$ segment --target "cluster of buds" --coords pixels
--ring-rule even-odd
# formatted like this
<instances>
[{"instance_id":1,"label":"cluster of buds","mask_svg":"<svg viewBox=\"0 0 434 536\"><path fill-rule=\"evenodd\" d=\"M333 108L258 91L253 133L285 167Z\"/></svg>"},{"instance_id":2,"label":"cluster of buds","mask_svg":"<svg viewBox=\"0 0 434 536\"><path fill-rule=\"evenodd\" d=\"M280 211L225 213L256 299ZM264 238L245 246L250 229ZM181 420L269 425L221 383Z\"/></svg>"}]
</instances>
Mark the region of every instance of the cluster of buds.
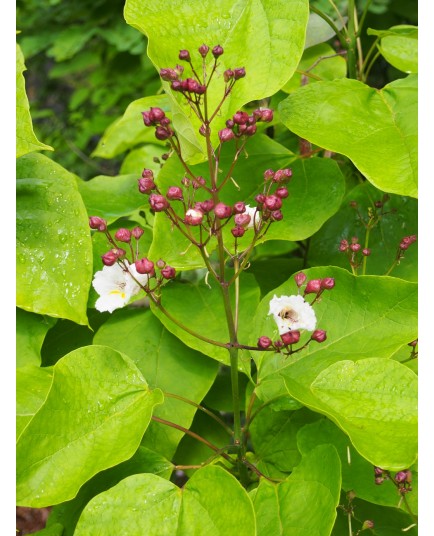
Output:
<instances>
[{"instance_id":1,"label":"cluster of buds","mask_svg":"<svg viewBox=\"0 0 434 536\"><path fill-rule=\"evenodd\" d=\"M237 111L232 118L226 121L226 127L218 132L220 142L223 143L242 136L251 136L255 134L257 129L256 122L271 122L273 119L273 110L266 108L258 108L250 115L244 111Z\"/></svg>"},{"instance_id":2,"label":"cluster of buds","mask_svg":"<svg viewBox=\"0 0 434 536\"><path fill-rule=\"evenodd\" d=\"M380 485L386 480L392 480L398 489L399 493L404 494L412 490L411 484L412 482L412 472L409 470L403 470L396 473L393 479L392 478L389 471L376 466L374 468L375 485Z\"/></svg>"},{"instance_id":3,"label":"cluster of buds","mask_svg":"<svg viewBox=\"0 0 434 536\"><path fill-rule=\"evenodd\" d=\"M155 126L155 137L159 140L163 141L169 139L175 134L171 127L169 126L171 122L162 109L158 107L151 107L149 111L142 112L142 115L145 126Z\"/></svg>"},{"instance_id":4,"label":"cluster of buds","mask_svg":"<svg viewBox=\"0 0 434 536\"><path fill-rule=\"evenodd\" d=\"M403 237L399 245L399 249L402 251L404 251L408 249L410 245L414 243L417 239L416 235L411 235L409 236Z\"/></svg>"},{"instance_id":5,"label":"cluster of buds","mask_svg":"<svg viewBox=\"0 0 434 536\"><path fill-rule=\"evenodd\" d=\"M335 285L335 279L331 277L328 277L320 279L315 279L307 280L306 276L303 272L299 272L293 277L299 290L299 293L303 285L305 285L304 292L304 297L308 294L315 294L315 298L311 304L317 301L321 294L326 290L332 290Z\"/></svg>"},{"instance_id":6,"label":"cluster of buds","mask_svg":"<svg viewBox=\"0 0 434 536\"><path fill-rule=\"evenodd\" d=\"M342 239L339 246L339 251L344 253L347 255L350 265L356 270L362 263L363 257L367 257L371 255L371 249L367 248L363 248L359 241L358 237L352 237L350 241L346 239Z\"/></svg>"}]
</instances>

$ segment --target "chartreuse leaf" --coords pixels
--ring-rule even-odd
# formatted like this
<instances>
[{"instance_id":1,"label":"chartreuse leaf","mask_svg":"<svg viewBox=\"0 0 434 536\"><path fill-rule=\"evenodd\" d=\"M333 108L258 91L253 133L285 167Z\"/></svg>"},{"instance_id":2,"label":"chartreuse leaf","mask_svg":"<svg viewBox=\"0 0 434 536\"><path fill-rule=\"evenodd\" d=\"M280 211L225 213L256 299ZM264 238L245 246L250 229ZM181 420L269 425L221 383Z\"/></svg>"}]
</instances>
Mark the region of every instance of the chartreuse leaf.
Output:
<instances>
[{"instance_id":1,"label":"chartreuse leaf","mask_svg":"<svg viewBox=\"0 0 434 536\"><path fill-rule=\"evenodd\" d=\"M173 336L149 310L124 310L116 313L99 329L94 338L94 343L109 346L128 355L146 378L151 388L157 387L166 392L186 398L198 404L209 390L217 373L218 363L184 345L180 340ZM159 452L168 458L172 457L183 434L178 430L156 422L152 422L144 437L144 445ZM155 409L155 415L166 420L173 421L186 428L190 427L196 410L194 406L175 398L165 397L164 403Z\"/></svg>"},{"instance_id":2,"label":"chartreuse leaf","mask_svg":"<svg viewBox=\"0 0 434 536\"><path fill-rule=\"evenodd\" d=\"M312 412L305 408L295 411L275 411L268 406L259 412L252 422L249 431L255 454L255 464L262 473L273 478L285 478L300 461L301 457L297 444L297 432L302 426L319 418L318 414Z\"/></svg>"},{"instance_id":3,"label":"chartreuse leaf","mask_svg":"<svg viewBox=\"0 0 434 536\"><path fill-rule=\"evenodd\" d=\"M21 157L17 163L17 305L26 310L55 317L65 318L80 324L87 325L86 305L92 276L92 249L87 214L80 195L77 190L75 177L53 161L41 154L31 154Z\"/></svg>"},{"instance_id":4,"label":"chartreuse leaf","mask_svg":"<svg viewBox=\"0 0 434 536\"><path fill-rule=\"evenodd\" d=\"M225 120L244 104L270 96L280 89L293 74L303 51L308 15L308 2L304 0L255 0L248 2L244 0L222 0L191 3L178 1L172 5L169 34L163 0L145 4L139 0L127 0L124 13L127 23L146 34L149 40L148 54L157 69L176 66L180 49L189 49L194 64L200 73L202 59L196 49L204 43L212 47L219 44L224 48L224 54L219 58L218 67L208 91L208 110L213 111L221 100L224 90L223 72L228 68L246 67L246 78L238 81L212 124L213 134L216 140L217 131L224 127ZM204 140L198 133L200 123L192 113L190 107L185 104L180 105L181 97L171 91L169 83L165 82L163 86L172 97L174 114L173 119L175 128L182 131L190 127L184 158L188 159L197 153L201 146L204 151ZM210 51L206 59L208 69L212 68L214 59ZM184 78L192 75L189 65L185 62Z\"/></svg>"},{"instance_id":5,"label":"chartreuse leaf","mask_svg":"<svg viewBox=\"0 0 434 536\"><path fill-rule=\"evenodd\" d=\"M282 210L284 217L282 221L272 224L265 237L256 243L260 243L269 240L302 240L312 235L337 211L344 193L344 179L337 164L330 159L321 159L295 160L295 155L283 146L263 135L257 135L246 144L247 156L240 155L232 175L237 185L229 181L222 194L222 201L230 206L240 200L256 207L255 196L263 190L264 179L263 174L265 170L270 168L274 170L291 166L293 177L288 185L289 197L284 200ZM154 237L150 252L151 258L162 258L171 265L181 269L190 269L203 266L203 261L195 247L177 230L173 230L170 222L164 214L158 213L155 218ZM184 170L176 158L170 158L159 174L157 182L161 190L165 192L170 186L179 185ZM219 167L222 171L219 181L223 181L231 166L235 149L230 145L224 146L219 162ZM191 166L194 173L206 177L210 177L207 163ZM251 241L251 230L238 240L239 250L248 247ZM225 244L231 248L234 240L230 230L233 225L227 225L224 230ZM178 213L180 217L184 217L179 202L173 202L172 206ZM205 199L206 194L198 191L196 197L199 201ZM206 248L211 252L217 242L213 239Z\"/></svg>"},{"instance_id":6,"label":"chartreuse leaf","mask_svg":"<svg viewBox=\"0 0 434 536\"><path fill-rule=\"evenodd\" d=\"M387 192L417 197L417 76L411 75L405 78L393 81L380 90L368 86L359 81L347 79L321 82L305 86L293 93L279 105L279 113L282 121L291 131L317 145L349 157L362 174L378 188Z\"/></svg>"},{"instance_id":7,"label":"chartreuse leaf","mask_svg":"<svg viewBox=\"0 0 434 536\"><path fill-rule=\"evenodd\" d=\"M254 354L259 370L259 386L256 393L263 399L274 398L285 391L311 409L327 415L348 434L355 448L373 464L388 469L407 467L414 462L416 455L416 376L407 367L385 359L393 354L404 344L415 339L417 332L417 284L389 277L365 276L355 277L344 270L334 267L323 267L305 271L309 279L335 277L336 285L333 290L324 294L320 303L315 304L317 327L327 331L327 340L321 344L312 342L306 350L287 358L278 354ZM270 299L274 296L297 294L297 288L292 278L264 298L257 309L251 341L263 334L274 338L277 332L273 318L268 316ZM304 335L302 341L308 340L308 335Z\"/></svg>"},{"instance_id":8,"label":"chartreuse leaf","mask_svg":"<svg viewBox=\"0 0 434 536\"><path fill-rule=\"evenodd\" d=\"M336 450L330 445L320 445L303 457L300 463L285 481L277 485L262 478L257 489L252 493L257 522L257 536L283 535L300 536L330 535L336 516L336 508L339 502L341 476L340 471L340 461Z\"/></svg>"},{"instance_id":9,"label":"chartreuse leaf","mask_svg":"<svg viewBox=\"0 0 434 536\"><path fill-rule=\"evenodd\" d=\"M365 243L366 230L360 221L358 214L359 212L366 222L369 218L368 211L375 210L374 203L382 200L384 194L368 182L364 182L351 190L346 196L339 211L323 225L321 229L312 237L309 244L308 259L308 265L324 265L328 263L351 270L347 255L339 251L339 245L341 238L350 241L352 236L357 236L361 244ZM404 236L417 234L418 224L418 203L415 199L391 194L389 199L381 210L385 213L374 228L370 230L368 246L371 250L371 254L366 260L366 274L384 275L390 268L395 260L399 244ZM404 259L392 270L391 275L412 281L417 281L418 274L417 255L417 245L413 245L405 252ZM349 205L351 201L356 201L358 213Z\"/></svg>"},{"instance_id":10,"label":"chartreuse leaf","mask_svg":"<svg viewBox=\"0 0 434 536\"><path fill-rule=\"evenodd\" d=\"M83 199L87 212L89 216L100 216L107 220L109 224L122 217L126 217L144 205L149 206L147 198L138 191L138 180L139 176L135 174L129 175L121 175L113 177L109 176L97 176L88 181L77 180L78 189Z\"/></svg>"},{"instance_id":11,"label":"chartreuse leaf","mask_svg":"<svg viewBox=\"0 0 434 536\"><path fill-rule=\"evenodd\" d=\"M122 463L99 473L83 485L75 498L62 504L55 506L48 519L47 526L61 524L64 528L63 536L72 536L81 513L86 505L92 498L117 484L125 478L131 475L143 473L152 473L168 480L175 466L159 454L143 447L139 447L133 457Z\"/></svg>"},{"instance_id":12,"label":"chartreuse leaf","mask_svg":"<svg viewBox=\"0 0 434 536\"><path fill-rule=\"evenodd\" d=\"M241 536L251 536L256 534L255 518L252 504L247 493L238 481L221 467L209 466L197 471L182 489L158 476L149 474L131 476L123 480L116 486L92 499L85 508L76 527L75 536L82 536L101 532L108 536L117 536L131 531L132 527L137 534L145 534L149 536L171 536L175 534L182 536L204 535L215 536L234 534Z\"/></svg>"},{"instance_id":13,"label":"chartreuse leaf","mask_svg":"<svg viewBox=\"0 0 434 536\"><path fill-rule=\"evenodd\" d=\"M51 387L53 372L51 367L43 368L32 365L28 365L17 369L16 374L16 437L18 438L27 425L44 402Z\"/></svg>"},{"instance_id":14,"label":"chartreuse leaf","mask_svg":"<svg viewBox=\"0 0 434 536\"><path fill-rule=\"evenodd\" d=\"M380 43L378 47L384 58L394 67L406 73L418 73L418 27L409 25L394 26L387 30L375 30L368 28L367 35L377 35L380 39Z\"/></svg>"},{"instance_id":15,"label":"chartreuse leaf","mask_svg":"<svg viewBox=\"0 0 434 536\"><path fill-rule=\"evenodd\" d=\"M141 112L152 107L158 107L167 112L169 111L169 102L167 96L163 95L156 95L136 100L129 104L123 116L115 121L108 127L99 141L95 150L93 152L91 156L105 158L112 158L125 151L146 142L155 143L159 143L154 134L154 129L145 127Z\"/></svg>"},{"instance_id":16,"label":"chartreuse leaf","mask_svg":"<svg viewBox=\"0 0 434 536\"><path fill-rule=\"evenodd\" d=\"M24 57L20 47L17 43L16 48L16 123L17 127L16 134L16 158L31 152L43 150L53 150L53 148L40 142L34 133L33 128L28 99L26 94L25 85L25 81L23 73L26 69L24 62Z\"/></svg>"},{"instance_id":17,"label":"chartreuse leaf","mask_svg":"<svg viewBox=\"0 0 434 536\"><path fill-rule=\"evenodd\" d=\"M226 344L230 341L227 325L223 301L216 282L209 276L208 285L203 281L197 284L189 283L183 283L176 281L164 288L162 300L162 305L177 321L203 336L211 340ZM159 308L151 303L151 309L167 329L188 346L197 350L227 365L230 363L229 354L227 349L201 340L183 330L180 326L165 316ZM246 274L241 278L239 300L239 326L238 335L240 341L247 340L251 331L251 324L252 312L258 304L260 291L253 276ZM250 357L240 354L239 369L249 374L250 368ZM234 285L231 289L232 307L233 311L235 298Z\"/></svg>"},{"instance_id":18,"label":"chartreuse leaf","mask_svg":"<svg viewBox=\"0 0 434 536\"><path fill-rule=\"evenodd\" d=\"M22 367L28 365L40 366L41 362L41 349L45 336L50 328L55 324L56 320L52 318L39 315L27 312L21 309L17 308L16 313L16 363L17 367Z\"/></svg>"},{"instance_id":19,"label":"chartreuse leaf","mask_svg":"<svg viewBox=\"0 0 434 536\"><path fill-rule=\"evenodd\" d=\"M73 498L83 484L98 472L128 459L137 449L145 429L149 423L154 406L162 402L163 396L160 390L150 391L141 373L129 358L109 348L101 346L87 346L74 351L63 358L54 366L52 384L46 400L20 436L17 445L17 504L34 507L53 505Z\"/></svg>"}]
</instances>

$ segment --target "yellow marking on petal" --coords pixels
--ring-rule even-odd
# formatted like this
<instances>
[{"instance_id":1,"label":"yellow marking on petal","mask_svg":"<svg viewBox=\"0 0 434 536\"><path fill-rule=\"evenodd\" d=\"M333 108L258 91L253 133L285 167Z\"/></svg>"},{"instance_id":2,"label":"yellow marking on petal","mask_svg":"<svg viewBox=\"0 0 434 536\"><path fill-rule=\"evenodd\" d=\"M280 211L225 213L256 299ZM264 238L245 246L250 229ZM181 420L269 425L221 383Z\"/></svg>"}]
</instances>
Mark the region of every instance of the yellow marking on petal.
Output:
<instances>
[{"instance_id":1,"label":"yellow marking on petal","mask_svg":"<svg viewBox=\"0 0 434 536\"><path fill-rule=\"evenodd\" d=\"M109 292L110 296L112 294L120 295L124 300L126 297L126 296L125 292L123 292L119 290L115 289L117 290L113 290Z\"/></svg>"}]
</instances>

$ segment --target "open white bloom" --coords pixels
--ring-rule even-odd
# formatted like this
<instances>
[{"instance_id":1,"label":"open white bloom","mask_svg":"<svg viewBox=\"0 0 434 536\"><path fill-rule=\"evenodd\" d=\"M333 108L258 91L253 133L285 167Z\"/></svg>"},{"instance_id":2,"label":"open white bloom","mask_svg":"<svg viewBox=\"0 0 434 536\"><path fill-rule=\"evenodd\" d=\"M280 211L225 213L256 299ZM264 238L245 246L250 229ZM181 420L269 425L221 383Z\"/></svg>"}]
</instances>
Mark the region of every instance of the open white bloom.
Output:
<instances>
[{"instance_id":1,"label":"open white bloom","mask_svg":"<svg viewBox=\"0 0 434 536\"><path fill-rule=\"evenodd\" d=\"M129 271L125 271L120 265L116 263L111 266L104 266L102 271L96 272L92 283L93 287L100 296L96 302L95 306L98 311L102 312L107 311L111 313L116 309L124 306L128 303L132 296L136 295L141 289L140 285L134 280L132 276L143 285L147 283L149 278L147 274L139 274L136 269L134 264L130 265L125 261Z\"/></svg>"},{"instance_id":2,"label":"open white bloom","mask_svg":"<svg viewBox=\"0 0 434 536\"><path fill-rule=\"evenodd\" d=\"M269 315L272 314L277 325L280 335L292 330L303 330L314 331L317 323L315 312L310 304L306 302L301 295L284 296L278 297L275 294L273 298L270 302L270 308Z\"/></svg>"},{"instance_id":3,"label":"open white bloom","mask_svg":"<svg viewBox=\"0 0 434 536\"><path fill-rule=\"evenodd\" d=\"M246 207L245 214L246 214L250 215L251 219L249 223L246 228L246 229L253 228L254 224L256 229L258 229L261 223L261 214L259 210L258 212L256 207L251 207L247 204Z\"/></svg>"}]
</instances>

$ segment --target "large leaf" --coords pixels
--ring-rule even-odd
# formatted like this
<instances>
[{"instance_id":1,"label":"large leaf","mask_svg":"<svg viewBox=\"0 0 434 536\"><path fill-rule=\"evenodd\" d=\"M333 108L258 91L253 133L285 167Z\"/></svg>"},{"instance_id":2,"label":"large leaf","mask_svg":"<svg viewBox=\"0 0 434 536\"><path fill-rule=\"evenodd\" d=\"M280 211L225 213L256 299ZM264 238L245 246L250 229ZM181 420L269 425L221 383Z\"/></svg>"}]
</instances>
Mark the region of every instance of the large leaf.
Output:
<instances>
[{"instance_id":1,"label":"large leaf","mask_svg":"<svg viewBox=\"0 0 434 536\"><path fill-rule=\"evenodd\" d=\"M355 80L345 79L306 85L295 92L280 104L279 110L282 121L291 131L317 145L348 156L369 181L383 191L417 197L417 76L411 75L406 78L394 81L379 91Z\"/></svg>"},{"instance_id":2,"label":"large leaf","mask_svg":"<svg viewBox=\"0 0 434 536\"><path fill-rule=\"evenodd\" d=\"M92 276L92 249L87 214L80 195L77 190L75 177L59 165L43 155L35 153L21 157L17 163L17 305L26 310L51 316L69 319L79 324L87 324L86 308L89 288Z\"/></svg>"},{"instance_id":3,"label":"large leaf","mask_svg":"<svg viewBox=\"0 0 434 536\"><path fill-rule=\"evenodd\" d=\"M140 310L130 311L125 310L114 314L97 332L94 339L94 343L109 346L126 354L131 358L147 380L151 388L157 387L166 392L184 397L198 404L209 390L217 373L218 363L189 348L167 331L157 318L149 311ZM159 452L170 459L173 455L183 433L160 423L152 422L144 437L144 445ZM163 404L155 409L155 415L166 420L173 421L186 428L190 427L196 408L189 404L174 398L166 397Z\"/></svg>"},{"instance_id":4,"label":"large leaf","mask_svg":"<svg viewBox=\"0 0 434 536\"><path fill-rule=\"evenodd\" d=\"M234 477L220 467L208 466L196 472L182 489L155 475L137 475L126 478L116 486L94 498L86 507L81 516L74 535L81 536L102 532L106 536L116 536L130 532L133 526L135 533L150 536L189 536L198 535L217 536L235 534L242 536L253 536L256 532L255 519L252 504L246 492Z\"/></svg>"},{"instance_id":5,"label":"large leaf","mask_svg":"<svg viewBox=\"0 0 434 536\"><path fill-rule=\"evenodd\" d=\"M344 192L344 179L336 163L329 159L316 158L295 160L295 156L286 148L263 135L257 135L246 144L247 156L240 156L233 173L237 186L229 182L223 191L221 198L225 203L230 205L241 200L252 206L256 206L254 198L263 188L264 181L263 174L265 170L271 168L275 170L290 166L293 171L293 176L288 186L289 196L283 203L283 220L277 223L273 223L264 238L257 243L269 240L301 240L310 236L320 228L326 220L336 212ZM190 269L203 266L203 261L198 252L182 234L171 228L171 223L164 214L160 213L155 217L154 236L149 256L157 259L162 258L172 265L181 269ZM159 174L157 182L160 189L165 193L171 185L179 185L184 173L183 168L176 158L170 158ZM233 159L233 148L229 143L229 147L225 146L219 161L219 168L223 170L221 181L229 169ZM195 175L210 176L207 163L191 166ZM225 244L231 249L234 240L228 224L224 230ZM240 251L251 243L251 232L246 232L245 236L238 241ZM214 239L206 248L211 252L216 243ZM206 195L198 190L197 198L203 200ZM173 208L181 210L180 203L172 202Z\"/></svg>"},{"instance_id":6,"label":"large leaf","mask_svg":"<svg viewBox=\"0 0 434 536\"><path fill-rule=\"evenodd\" d=\"M17 367L22 367L26 365L32 365L39 366L41 363L41 347L48 330L55 324L56 320L32 313L27 312L17 308L16 313L16 329L17 333L16 340L16 363Z\"/></svg>"},{"instance_id":7,"label":"large leaf","mask_svg":"<svg viewBox=\"0 0 434 536\"><path fill-rule=\"evenodd\" d=\"M24 57L18 43L16 46L16 132L16 154L17 158L30 152L44 150L53 150L53 148L40 142L34 133L33 128L28 99L26 94L25 85L25 81L23 73L26 69L24 62Z\"/></svg>"},{"instance_id":8,"label":"large leaf","mask_svg":"<svg viewBox=\"0 0 434 536\"><path fill-rule=\"evenodd\" d=\"M309 265L322 265L331 264L351 270L347 255L339 251L339 244L342 239L347 239L350 243L351 237L358 237L361 244L365 245L366 229L361 223L356 212L348 203L355 201L362 216L368 221L368 210L374 210L374 202L382 200L383 194L369 183L365 182L352 189L345 198L339 211L331 218L323 226L310 240L307 259ZM384 275L390 268L396 257L398 246L404 236L417 234L418 224L418 204L417 200L392 194L383 209L386 214L382 216L378 224L370 230L368 246L371 250L371 254L366 260L366 273L374 275ZM412 281L417 281L418 273L417 257L418 253L416 244L404 252L404 258L393 270L391 275Z\"/></svg>"},{"instance_id":9,"label":"large leaf","mask_svg":"<svg viewBox=\"0 0 434 536\"><path fill-rule=\"evenodd\" d=\"M394 26L387 30L378 30L368 29L368 35L377 35L380 39L380 44L378 47L382 55L391 65L400 70L407 73L418 73L418 27L409 25Z\"/></svg>"},{"instance_id":10,"label":"large leaf","mask_svg":"<svg viewBox=\"0 0 434 536\"><path fill-rule=\"evenodd\" d=\"M380 359L390 357L404 344L415 339L417 332L417 285L390 277L365 276L355 277L340 268L328 267L306 270L308 278L335 277L337 287L324 295L321 302L315 305L318 327L327 331L327 340L321 344L312 342L307 349L289 358L276 354L255 355L259 369L259 384L258 393L261 398L270 398L286 392L310 408L327 415L348 433L356 449L373 464L391 469L411 466L416 456L416 432L415 428L416 406L414 373L401 364ZM269 302L273 295L289 295L298 293L295 283L292 279L267 295L257 309L251 342L261 335L273 336L276 329L274 321L268 314ZM349 388L345 395L338 390L326 394L326 383L335 374L340 375L342 389ZM353 393L354 389L364 403L357 406ZM366 360L356 367L353 362L367 358L376 358ZM345 396L348 407L343 408L340 403Z\"/></svg>"},{"instance_id":11,"label":"large leaf","mask_svg":"<svg viewBox=\"0 0 434 536\"><path fill-rule=\"evenodd\" d=\"M140 446L132 458L120 464L99 473L83 485L76 497L72 500L54 507L53 511L50 515L47 524L47 528L59 523L64 527L64 531L61 536L72 536L81 513L88 502L94 497L112 487L125 478L131 475L143 473L152 473L168 480L173 470L173 465L160 455L150 450Z\"/></svg>"},{"instance_id":12,"label":"large leaf","mask_svg":"<svg viewBox=\"0 0 434 536\"><path fill-rule=\"evenodd\" d=\"M202 282L196 284L175 282L165 287L163 293L162 304L178 322L190 327L196 332L212 340L225 344L230 341L222 296L216 283L210 277L208 285ZM151 303L151 309L167 329L187 345L227 365L230 363L228 349L201 340L187 332L161 312L162 311ZM240 341L247 340L251 330L251 316L259 301L259 289L253 276L247 274L241 278L240 287L239 310L239 324L238 337ZM250 357L243 355L239 361L239 369L249 374L250 369ZM234 286L231 286L232 311L234 310L235 300Z\"/></svg>"},{"instance_id":13,"label":"large leaf","mask_svg":"<svg viewBox=\"0 0 434 536\"><path fill-rule=\"evenodd\" d=\"M327 22L316 13L310 13L306 33L306 37L305 48L307 49L314 46L329 40L336 35L335 32ZM342 20L332 20L339 31L343 26L343 21L347 21L345 16Z\"/></svg>"},{"instance_id":14,"label":"large leaf","mask_svg":"<svg viewBox=\"0 0 434 536\"><path fill-rule=\"evenodd\" d=\"M225 120L244 104L270 96L280 89L294 72L303 51L308 15L308 2L304 0L253 0L248 2L244 0L222 0L195 3L194 7L188 2L177 1L171 4L170 33L166 32L168 23L164 0L157 0L151 3L144 3L139 0L127 0L124 13L127 22L147 35L149 40L148 54L157 69L176 66L180 49L190 50L193 61L199 69L202 59L196 49L204 43L212 47L220 43L225 52L219 59L219 66L208 92L209 110L213 111L221 100L224 90L223 72L228 68L245 67L247 77L237 83L212 125L214 136L224 124ZM164 83L165 90L171 95L174 124L184 141L184 158L188 160L204 147L204 139L198 135L200 124L193 115L188 105L179 105L180 97L171 91L168 83ZM210 68L214 60L210 52L206 61ZM189 76L187 63L185 76Z\"/></svg>"},{"instance_id":15,"label":"large leaf","mask_svg":"<svg viewBox=\"0 0 434 536\"><path fill-rule=\"evenodd\" d=\"M149 422L154 406L164 400L160 390L151 391L137 367L125 356L109 348L100 346L89 346L74 351L63 358L54 366L53 381L45 402L22 433L17 444L17 504L35 507L54 505L73 498L84 483L101 470L111 467L131 457L138 447L143 434Z\"/></svg>"},{"instance_id":16,"label":"large leaf","mask_svg":"<svg viewBox=\"0 0 434 536\"><path fill-rule=\"evenodd\" d=\"M92 156L104 158L112 158L125 151L145 142L159 143L154 136L154 131L145 127L141 112L152 107L159 107L166 111L170 110L167 97L163 95L158 96L146 97L133 101L127 108L123 116L112 123L105 131L92 155Z\"/></svg>"},{"instance_id":17,"label":"large leaf","mask_svg":"<svg viewBox=\"0 0 434 536\"><path fill-rule=\"evenodd\" d=\"M336 517L336 508L339 502L340 482L340 461L335 449L329 445L320 445L305 455L287 480L277 485L271 483L265 479L261 480L259 486L253 493L253 500L257 521L257 536L283 535L300 536L326 536L330 534Z\"/></svg>"}]
</instances>

